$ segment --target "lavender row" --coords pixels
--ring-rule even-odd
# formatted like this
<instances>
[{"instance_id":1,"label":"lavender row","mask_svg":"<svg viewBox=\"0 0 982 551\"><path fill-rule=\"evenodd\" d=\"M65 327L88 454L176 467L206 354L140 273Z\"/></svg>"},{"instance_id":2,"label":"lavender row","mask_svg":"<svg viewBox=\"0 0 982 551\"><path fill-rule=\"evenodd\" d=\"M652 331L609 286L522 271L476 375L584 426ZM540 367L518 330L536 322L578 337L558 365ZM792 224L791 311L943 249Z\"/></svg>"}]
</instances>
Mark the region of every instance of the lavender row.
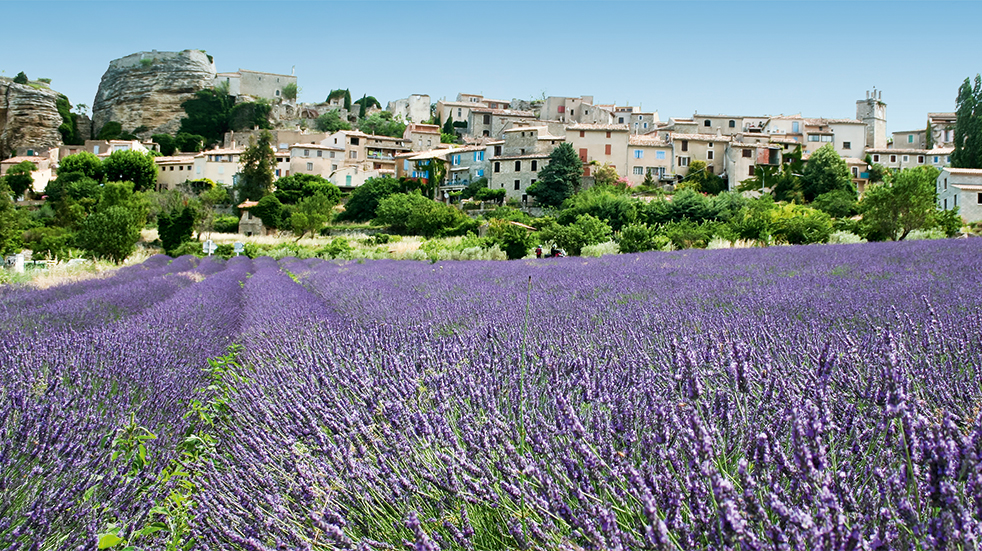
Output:
<instances>
[{"instance_id":1,"label":"lavender row","mask_svg":"<svg viewBox=\"0 0 982 551\"><path fill-rule=\"evenodd\" d=\"M405 263L340 264L285 260L282 275L265 266L249 283L261 307L248 300L244 340L255 379L243 392L241 414L224 467L210 474L208 504L198 520L212 547L399 545L406 539L422 548L595 548L975 548L980 532L982 480L979 361L978 245L964 241L935 247L912 245L801 249L665 255L657 253L584 262L423 264ZM532 276L530 320L524 329L528 275Z\"/></svg>"},{"instance_id":2,"label":"lavender row","mask_svg":"<svg viewBox=\"0 0 982 551\"><path fill-rule=\"evenodd\" d=\"M178 291L140 313L98 329L56 332L33 339L0 342L0 353L11 360L3 364L4 393L0 402L0 484L4 489L0 506L6 512L0 522L0 541L6 549L33 548L52 549L89 548L111 521L136 527L167 491L154 476L172 457L188 423L184 416L195 390L205 383L202 368L234 341L242 320L242 288L252 264L248 259L229 261L228 267ZM111 460L109 445L116 431L128 424L130 417L158 436L150 443L149 466L137 476L129 476L125 462ZM136 280L127 284L136 295L143 291L143 282Z\"/></svg>"}]
</instances>

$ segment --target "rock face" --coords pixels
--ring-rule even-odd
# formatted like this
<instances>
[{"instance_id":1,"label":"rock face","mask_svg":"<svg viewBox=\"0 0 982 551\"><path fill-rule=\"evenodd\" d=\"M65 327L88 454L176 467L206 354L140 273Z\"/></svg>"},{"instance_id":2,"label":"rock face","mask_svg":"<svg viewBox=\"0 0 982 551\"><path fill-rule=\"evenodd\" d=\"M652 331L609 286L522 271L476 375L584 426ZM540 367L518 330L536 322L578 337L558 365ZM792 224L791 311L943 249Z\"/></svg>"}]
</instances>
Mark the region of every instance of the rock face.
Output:
<instances>
[{"instance_id":1,"label":"rock face","mask_svg":"<svg viewBox=\"0 0 982 551\"><path fill-rule=\"evenodd\" d=\"M64 122L57 110L56 102L60 94L47 88L38 89L31 86L13 83L11 79L0 79L0 158L8 158L17 148L26 147L41 149L56 147L62 144L62 137L57 128Z\"/></svg>"},{"instance_id":2,"label":"rock face","mask_svg":"<svg viewBox=\"0 0 982 551\"><path fill-rule=\"evenodd\" d=\"M124 131L132 132L142 126L150 129L139 134L146 137L153 133L166 133L173 134L180 128L180 119L185 115L180 103L192 97L196 92L213 86L216 73L215 64L204 52L197 50L185 50L181 52L139 52L110 62L109 68L103 76L93 103L93 131L95 136L108 121L120 122Z\"/></svg>"}]
</instances>

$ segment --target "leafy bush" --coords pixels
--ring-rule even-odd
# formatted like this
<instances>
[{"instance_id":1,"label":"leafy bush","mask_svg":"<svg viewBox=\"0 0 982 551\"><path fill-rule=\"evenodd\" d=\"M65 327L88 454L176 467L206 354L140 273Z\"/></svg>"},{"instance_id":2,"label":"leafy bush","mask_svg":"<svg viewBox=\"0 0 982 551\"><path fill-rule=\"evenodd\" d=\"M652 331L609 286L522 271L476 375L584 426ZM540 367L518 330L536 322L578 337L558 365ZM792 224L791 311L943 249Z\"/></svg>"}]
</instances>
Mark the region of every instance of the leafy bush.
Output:
<instances>
[{"instance_id":1,"label":"leafy bush","mask_svg":"<svg viewBox=\"0 0 982 551\"><path fill-rule=\"evenodd\" d=\"M353 250L347 239L343 237L336 237L327 245L320 249L319 254L324 257L337 259L340 258L350 258Z\"/></svg>"},{"instance_id":2,"label":"leafy bush","mask_svg":"<svg viewBox=\"0 0 982 551\"><path fill-rule=\"evenodd\" d=\"M178 146L175 138L167 134L155 134L150 137L151 139L160 146L160 151L163 156L172 156L176 151Z\"/></svg>"},{"instance_id":3,"label":"leafy bush","mask_svg":"<svg viewBox=\"0 0 982 551\"><path fill-rule=\"evenodd\" d=\"M390 195L400 192L400 182L394 178L388 177L380 177L378 178L369 178L365 183L354 190L345 204L345 210L337 216L337 220L363 222L369 221L376 217L376 209L381 201Z\"/></svg>"},{"instance_id":4,"label":"leafy bush","mask_svg":"<svg viewBox=\"0 0 982 551\"><path fill-rule=\"evenodd\" d=\"M375 224L389 226L394 233L419 235L429 237L452 235L461 235L477 227L477 222L471 219L452 206L437 202L414 193L398 193L383 199L376 210Z\"/></svg>"},{"instance_id":5,"label":"leafy bush","mask_svg":"<svg viewBox=\"0 0 982 551\"><path fill-rule=\"evenodd\" d=\"M658 232L642 223L635 223L623 227L617 235L617 239L620 251L626 253L632 253L648 251L658 248Z\"/></svg>"},{"instance_id":6,"label":"leafy bush","mask_svg":"<svg viewBox=\"0 0 982 551\"><path fill-rule=\"evenodd\" d=\"M811 206L826 213L833 218L846 218L857 215L859 211L855 193L843 189L839 189L824 193L816 197Z\"/></svg>"},{"instance_id":7,"label":"leafy bush","mask_svg":"<svg viewBox=\"0 0 982 551\"><path fill-rule=\"evenodd\" d=\"M833 231L829 237L827 243L832 244L847 244L864 243L868 241L855 233L845 231Z\"/></svg>"},{"instance_id":8,"label":"leafy bush","mask_svg":"<svg viewBox=\"0 0 982 551\"><path fill-rule=\"evenodd\" d=\"M474 195L474 198L479 201L492 201L500 204L505 198L507 193L505 189L492 189L484 187L477 190Z\"/></svg>"},{"instance_id":9,"label":"leafy bush","mask_svg":"<svg viewBox=\"0 0 982 551\"><path fill-rule=\"evenodd\" d=\"M581 251L581 256L588 257L598 257L606 255L614 255L619 254L620 250L618 244L613 241L609 241L594 245L588 245L583 247Z\"/></svg>"},{"instance_id":10,"label":"leafy bush","mask_svg":"<svg viewBox=\"0 0 982 551\"><path fill-rule=\"evenodd\" d=\"M635 222L638 216L638 210L639 202L609 186L600 186L583 191L572 196L563 203L563 209L557 217L561 224L567 225L573 222L580 214L589 214L608 223L614 231L620 231L622 227Z\"/></svg>"},{"instance_id":11,"label":"leafy bush","mask_svg":"<svg viewBox=\"0 0 982 551\"><path fill-rule=\"evenodd\" d=\"M218 233L238 233L239 218L234 216L219 216L214 219L213 226L213 230Z\"/></svg>"},{"instance_id":12,"label":"leafy bush","mask_svg":"<svg viewBox=\"0 0 982 551\"><path fill-rule=\"evenodd\" d=\"M802 244L821 243L826 242L833 231L831 218L824 212L806 206L791 204L785 204L772 212L773 220L773 236L777 241L796 245Z\"/></svg>"},{"instance_id":13,"label":"leafy bush","mask_svg":"<svg viewBox=\"0 0 982 551\"><path fill-rule=\"evenodd\" d=\"M67 156L60 160L58 169L59 177L64 174L75 172L80 172L86 177L98 181L102 180L103 174L103 163L101 159L92 153L86 151Z\"/></svg>"},{"instance_id":14,"label":"leafy bush","mask_svg":"<svg viewBox=\"0 0 982 551\"><path fill-rule=\"evenodd\" d=\"M158 216L158 234L166 254L173 256L174 251L183 243L191 240L195 221L195 210L187 206L185 206L168 213L160 213Z\"/></svg>"},{"instance_id":15,"label":"leafy bush","mask_svg":"<svg viewBox=\"0 0 982 551\"><path fill-rule=\"evenodd\" d=\"M498 245L506 254L509 259L519 259L525 257L528 253L529 249L534 245L537 239L533 232L525 228L516 225L507 220L496 219L491 221L489 226L488 239L489 243Z\"/></svg>"},{"instance_id":16,"label":"leafy bush","mask_svg":"<svg viewBox=\"0 0 982 551\"><path fill-rule=\"evenodd\" d=\"M77 238L80 246L95 257L108 259L118 264L135 251L135 245L139 238L141 225L137 220L132 211L124 206L115 205L89 215L78 232Z\"/></svg>"},{"instance_id":17,"label":"leafy bush","mask_svg":"<svg viewBox=\"0 0 982 551\"><path fill-rule=\"evenodd\" d=\"M699 248L706 248L718 228L718 224L710 221L704 221L700 223L689 219L682 220L661 225L658 229L658 232L669 240L676 249Z\"/></svg>"},{"instance_id":18,"label":"leafy bush","mask_svg":"<svg viewBox=\"0 0 982 551\"><path fill-rule=\"evenodd\" d=\"M250 209L251 213L261 219L264 226L270 229L279 229L285 226L283 219L284 209L282 203L277 199L275 195L267 195L258 200L258 205Z\"/></svg>"},{"instance_id":19,"label":"leafy bush","mask_svg":"<svg viewBox=\"0 0 982 551\"><path fill-rule=\"evenodd\" d=\"M540 230L540 237L543 242L551 242L566 250L569 255L579 256L584 246L602 243L608 240L612 234L610 226L605 222L589 214L583 214L578 216L573 224L565 226L561 225L552 225Z\"/></svg>"},{"instance_id":20,"label":"leafy bush","mask_svg":"<svg viewBox=\"0 0 982 551\"><path fill-rule=\"evenodd\" d=\"M33 251L34 258L54 258L62 260L70 257L70 248L74 246L76 236L69 229L60 227L40 227L27 230L23 235L23 246Z\"/></svg>"},{"instance_id":21,"label":"leafy bush","mask_svg":"<svg viewBox=\"0 0 982 551\"><path fill-rule=\"evenodd\" d=\"M339 113L335 110L321 115L315 120L315 127L322 132L334 133L343 130L351 130L351 125L340 117Z\"/></svg>"},{"instance_id":22,"label":"leafy bush","mask_svg":"<svg viewBox=\"0 0 982 551\"><path fill-rule=\"evenodd\" d=\"M157 181L158 169L153 157L140 151L130 150L119 150L113 152L102 164L104 175L107 181L118 182L126 181L134 183L134 191L153 190Z\"/></svg>"}]
</instances>

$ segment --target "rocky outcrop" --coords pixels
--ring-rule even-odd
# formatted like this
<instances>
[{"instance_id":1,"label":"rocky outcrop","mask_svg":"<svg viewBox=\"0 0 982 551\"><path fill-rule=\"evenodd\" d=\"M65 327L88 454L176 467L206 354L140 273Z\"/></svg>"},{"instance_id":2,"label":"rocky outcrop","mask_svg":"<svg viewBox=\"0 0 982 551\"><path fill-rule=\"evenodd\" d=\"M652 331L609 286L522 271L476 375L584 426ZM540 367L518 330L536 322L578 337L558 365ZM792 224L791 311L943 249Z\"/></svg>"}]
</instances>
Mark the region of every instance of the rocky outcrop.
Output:
<instances>
[{"instance_id":1,"label":"rocky outcrop","mask_svg":"<svg viewBox=\"0 0 982 551\"><path fill-rule=\"evenodd\" d=\"M216 70L212 59L200 50L185 50L181 52L139 52L110 62L109 68L103 76L93 103L93 131L96 136L108 121L120 122L124 131L131 132L141 127L149 129L139 134L144 137L154 133L166 133L173 134L180 128L180 120L184 115L181 103L192 97L196 92L213 86Z\"/></svg>"},{"instance_id":2,"label":"rocky outcrop","mask_svg":"<svg viewBox=\"0 0 982 551\"><path fill-rule=\"evenodd\" d=\"M55 103L61 94L47 88L13 83L11 79L0 79L0 158L11 157L17 148L26 147L41 149L56 147L62 144L62 137L58 129L63 122Z\"/></svg>"}]
</instances>

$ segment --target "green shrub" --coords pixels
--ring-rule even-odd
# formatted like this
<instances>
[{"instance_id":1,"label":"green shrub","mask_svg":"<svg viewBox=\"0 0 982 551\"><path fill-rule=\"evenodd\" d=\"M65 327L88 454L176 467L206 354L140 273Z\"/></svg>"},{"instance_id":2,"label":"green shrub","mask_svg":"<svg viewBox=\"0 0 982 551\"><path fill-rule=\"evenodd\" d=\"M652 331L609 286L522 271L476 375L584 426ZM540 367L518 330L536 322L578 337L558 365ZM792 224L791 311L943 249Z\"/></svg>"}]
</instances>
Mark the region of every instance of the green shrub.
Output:
<instances>
[{"instance_id":1,"label":"green shrub","mask_svg":"<svg viewBox=\"0 0 982 551\"><path fill-rule=\"evenodd\" d=\"M688 219L684 219L679 221L664 224L658 228L658 232L669 240L676 249L699 248L706 248L718 229L718 224L713 222L707 221L700 223Z\"/></svg>"},{"instance_id":2,"label":"green shrub","mask_svg":"<svg viewBox=\"0 0 982 551\"><path fill-rule=\"evenodd\" d=\"M658 234L656 230L642 223L635 223L623 227L617 236L620 251L624 253L632 253L648 251L657 248L657 241Z\"/></svg>"},{"instance_id":3,"label":"green shrub","mask_svg":"<svg viewBox=\"0 0 982 551\"><path fill-rule=\"evenodd\" d=\"M773 211L773 237L780 242L797 245L801 244L822 243L826 242L833 231L831 219L827 213L806 206L791 204L786 204Z\"/></svg>"},{"instance_id":4,"label":"green shrub","mask_svg":"<svg viewBox=\"0 0 982 551\"><path fill-rule=\"evenodd\" d=\"M352 250L353 250L347 239L343 237L335 237L330 243L319 250L319 254L324 257L337 259L342 258L346 259L351 258Z\"/></svg>"},{"instance_id":5,"label":"green shrub","mask_svg":"<svg viewBox=\"0 0 982 551\"><path fill-rule=\"evenodd\" d=\"M60 227L40 227L28 230L22 235L23 246L33 251L34 258L52 258L62 260L70 258L70 248L74 246L76 236L69 229Z\"/></svg>"},{"instance_id":6,"label":"green shrub","mask_svg":"<svg viewBox=\"0 0 982 551\"><path fill-rule=\"evenodd\" d=\"M855 233L845 231L834 231L829 237L827 243L832 244L847 244L864 243L868 241Z\"/></svg>"},{"instance_id":7,"label":"green shrub","mask_svg":"<svg viewBox=\"0 0 982 551\"><path fill-rule=\"evenodd\" d=\"M484 187L477 190L474 195L474 198L479 201L492 201L500 204L505 197L507 193L505 189L492 189Z\"/></svg>"},{"instance_id":8,"label":"green shrub","mask_svg":"<svg viewBox=\"0 0 982 551\"><path fill-rule=\"evenodd\" d=\"M214 219L213 226L213 230L218 233L238 233L239 218L234 216L219 216Z\"/></svg>"},{"instance_id":9,"label":"green shrub","mask_svg":"<svg viewBox=\"0 0 982 551\"><path fill-rule=\"evenodd\" d=\"M619 254L620 250L618 244L613 241L609 241L594 245L588 245L583 247L581 251L581 256L588 257L598 257L606 255L610 255Z\"/></svg>"},{"instance_id":10,"label":"green shrub","mask_svg":"<svg viewBox=\"0 0 982 551\"><path fill-rule=\"evenodd\" d=\"M559 225L549 225L540 231L540 239L544 242L551 242L566 250L569 255L579 256L584 246L598 244L606 241L612 236L612 230L607 223L589 214L583 214L578 216L573 224L567 226Z\"/></svg>"}]
</instances>

